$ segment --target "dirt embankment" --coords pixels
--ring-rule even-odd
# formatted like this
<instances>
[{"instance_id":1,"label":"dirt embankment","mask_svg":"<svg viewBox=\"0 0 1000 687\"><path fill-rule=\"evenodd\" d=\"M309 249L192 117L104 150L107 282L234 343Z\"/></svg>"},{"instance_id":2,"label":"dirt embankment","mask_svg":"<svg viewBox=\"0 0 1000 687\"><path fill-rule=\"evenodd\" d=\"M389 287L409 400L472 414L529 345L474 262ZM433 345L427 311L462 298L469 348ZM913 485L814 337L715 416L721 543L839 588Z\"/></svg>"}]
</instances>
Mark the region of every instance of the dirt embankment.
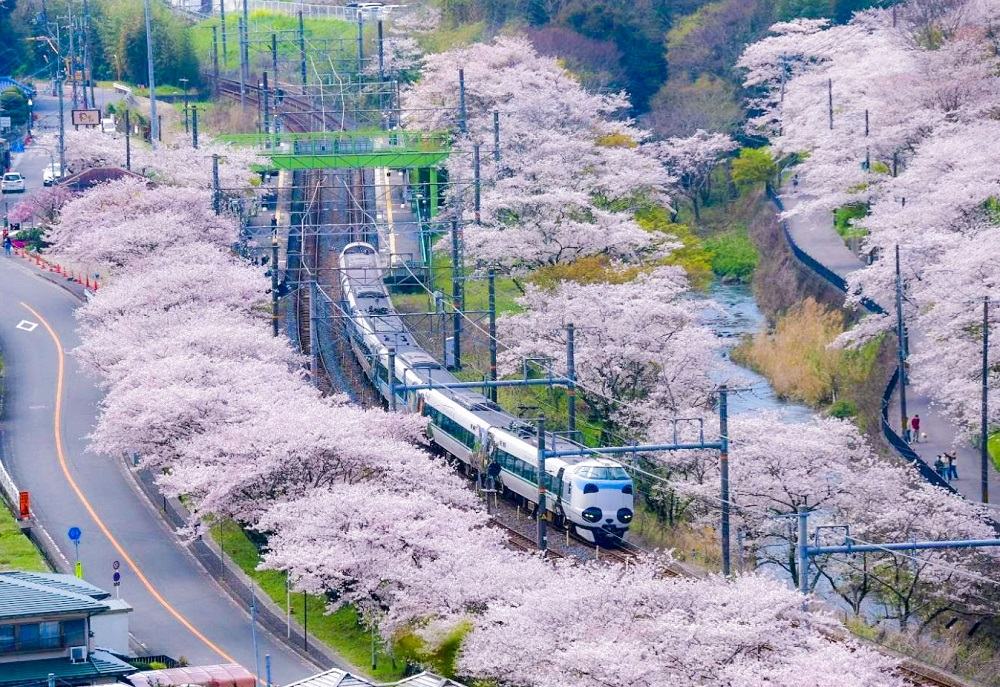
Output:
<instances>
[{"instance_id":1,"label":"dirt embankment","mask_svg":"<svg viewBox=\"0 0 1000 687\"><path fill-rule=\"evenodd\" d=\"M864 314L852 309L844 308L844 294L796 259L784 235L775 207L761 191L748 208L747 224L750 236L760 253L760 260L753 279L753 291L759 306L772 327L787 312L810 298L826 306L843 312L845 322L849 327ZM870 374L852 395L857 405L857 422L866 433L881 443L880 421L882 392L895 363L896 348L894 337L885 337L879 349Z\"/></svg>"}]
</instances>

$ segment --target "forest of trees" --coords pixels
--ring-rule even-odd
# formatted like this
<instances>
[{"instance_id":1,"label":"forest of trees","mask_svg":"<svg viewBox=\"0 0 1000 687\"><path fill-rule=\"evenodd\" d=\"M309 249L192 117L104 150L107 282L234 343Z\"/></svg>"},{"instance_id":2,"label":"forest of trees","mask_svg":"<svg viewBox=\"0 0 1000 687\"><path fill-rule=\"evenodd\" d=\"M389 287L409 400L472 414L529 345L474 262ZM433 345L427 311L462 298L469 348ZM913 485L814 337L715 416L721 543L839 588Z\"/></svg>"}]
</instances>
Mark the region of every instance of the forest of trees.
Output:
<instances>
[{"instance_id":1,"label":"forest of trees","mask_svg":"<svg viewBox=\"0 0 1000 687\"><path fill-rule=\"evenodd\" d=\"M445 22L454 25L483 22L490 33L515 25L525 27L540 53L560 57L588 88L627 90L638 115L646 115L646 123L662 136L688 136L696 130L733 130L742 119L740 78L733 68L745 45L761 38L772 23L802 17L828 17L839 23L849 20L853 12L874 6L891 4L892 0L638 0L631 2L593 2L589 0L441 0Z\"/></svg>"},{"instance_id":2,"label":"forest of trees","mask_svg":"<svg viewBox=\"0 0 1000 687\"><path fill-rule=\"evenodd\" d=\"M142 85L147 81L146 44L143 4L134 0L91 0L89 4L91 52L95 79L121 79ZM45 5L47 16L43 17L38 4L23 0L4 0L0 5L0 35L11 38L0 51L0 73L19 75L28 79L50 77L53 51L45 41L31 41L34 37L50 34L56 21L68 26L69 8L66 0L49 0ZM158 83L176 85L182 77L197 83L199 71L197 59L193 51L189 27L162 2L153 2L154 61ZM71 8L78 21L82 5L76 1ZM63 50L68 45L63 29Z\"/></svg>"}]
</instances>

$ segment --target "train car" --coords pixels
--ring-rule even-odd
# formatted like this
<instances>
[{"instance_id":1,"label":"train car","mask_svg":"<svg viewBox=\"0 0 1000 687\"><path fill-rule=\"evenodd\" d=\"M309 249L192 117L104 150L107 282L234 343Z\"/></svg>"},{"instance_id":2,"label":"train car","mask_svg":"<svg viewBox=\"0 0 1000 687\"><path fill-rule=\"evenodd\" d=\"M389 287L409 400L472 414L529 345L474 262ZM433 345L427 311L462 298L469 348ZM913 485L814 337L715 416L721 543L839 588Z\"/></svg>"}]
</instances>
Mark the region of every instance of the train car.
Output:
<instances>
[{"instance_id":1,"label":"train car","mask_svg":"<svg viewBox=\"0 0 1000 687\"><path fill-rule=\"evenodd\" d=\"M491 475L497 488L513 495L530 506L538 507L538 439L535 427L508 413L484 395L473 390L448 388L460 381L414 341L399 316L394 310L383 282L378 253L370 244L352 243L344 248L340 257L342 294L348 314L346 324L353 349L372 384L387 401L394 392L397 407L407 407L427 418L426 435L431 442L463 464L469 475ZM624 468L613 460L589 457L548 458L543 479L548 495L546 509L557 523L572 529L585 540L606 545L621 542L633 518L633 484ZM548 432L545 446L551 450L577 449L582 445ZM409 385L432 385L430 389L407 392L399 388ZM389 384L390 359L394 360L393 384Z\"/></svg>"}]
</instances>

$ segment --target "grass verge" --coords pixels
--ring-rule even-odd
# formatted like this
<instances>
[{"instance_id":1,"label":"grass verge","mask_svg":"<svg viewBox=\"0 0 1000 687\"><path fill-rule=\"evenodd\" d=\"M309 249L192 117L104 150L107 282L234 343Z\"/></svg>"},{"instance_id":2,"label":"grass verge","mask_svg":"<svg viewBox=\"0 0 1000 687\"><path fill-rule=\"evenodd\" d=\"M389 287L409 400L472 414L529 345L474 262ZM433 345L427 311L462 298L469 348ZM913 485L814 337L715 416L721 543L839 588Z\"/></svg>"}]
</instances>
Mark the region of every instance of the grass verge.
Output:
<instances>
[{"instance_id":1,"label":"grass verge","mask_svg":"<svg viewBox=\"0 0 1000 687\"><path fill-rule=\"evenodd\" d=\"M7 508L5 504L0 503L0 570L20 570L40 572L48 572L49 568L41 554L32 541L21 532L16 521Z\"/></svg>"},{"instance_id":2,"label":"grass verge","mask_svg":"<svg viewBox=\"0 0 1000 687\"><path fill-rule=\"evenodd\" d=\"M1000 430L990 435L987 446L988 446L988 450L994 469L1000 471Z\"/></svg>"},{"instance_id":3,"label":"grass verge","mask_svg":"<svg viewBox=\"0 0 1000 687\"><path fill-rule=\"evenodd\" d=\"M349 605L329 614L326 609L326 599L320 596L291 593L291 615L303 625L306 611L308 615L308 630L310 641L320 641L332 647L354 666L377 681L394 681L403 677L406 662L394 658L380 648L377 652L377 669L370 669L372 634L362 625L358 612ZM256 546L239 525L232 521L225 521L210 528L213 538L223 547L226 554L283 610L287 610L286 581L285 575L278 571L261 571L256 569L260 561L260 556Z\"/></svg>"}]
</instances>

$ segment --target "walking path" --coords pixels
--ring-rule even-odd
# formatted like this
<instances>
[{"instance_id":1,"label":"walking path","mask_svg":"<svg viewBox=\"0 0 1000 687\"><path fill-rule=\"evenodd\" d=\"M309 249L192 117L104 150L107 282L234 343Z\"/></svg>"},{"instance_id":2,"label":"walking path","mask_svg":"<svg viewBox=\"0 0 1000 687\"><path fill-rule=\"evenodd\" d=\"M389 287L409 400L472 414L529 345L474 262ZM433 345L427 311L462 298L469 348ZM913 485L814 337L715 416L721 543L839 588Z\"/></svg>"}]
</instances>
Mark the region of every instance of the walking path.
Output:
<instances>
[{"instance_id":1,"label":"walking path","mask_svg":"<svg viewBox=\"0 0 1000 687\"><path fill-rule=\"evenodd\" d=\"M941 412L935 408L931 399L908 385L907 390L907 411L910 416L920 415L922 433L926 433L927 441L911 445L928 465L933 466L937 455L949 450L956 453L959 478L951 483L968 500L982 501L979 450L960 434ZM798 247L822 265L843 278L863 266L862 261L849 250L835 230L831 216L815 211L792 216L786 220L789 235ZM1000 472L988 465L990 500L1000 502ZM892 399L889 411L889 421L898 433L900 423L899 394L895 393ZM786 209L791 210L807 196L787 192L781 197ZM921 349L925 342L919 332L911 331L910 351ZM887 306L886 311L892 312L892 308Z\"/></svg>"}]
</instances>

